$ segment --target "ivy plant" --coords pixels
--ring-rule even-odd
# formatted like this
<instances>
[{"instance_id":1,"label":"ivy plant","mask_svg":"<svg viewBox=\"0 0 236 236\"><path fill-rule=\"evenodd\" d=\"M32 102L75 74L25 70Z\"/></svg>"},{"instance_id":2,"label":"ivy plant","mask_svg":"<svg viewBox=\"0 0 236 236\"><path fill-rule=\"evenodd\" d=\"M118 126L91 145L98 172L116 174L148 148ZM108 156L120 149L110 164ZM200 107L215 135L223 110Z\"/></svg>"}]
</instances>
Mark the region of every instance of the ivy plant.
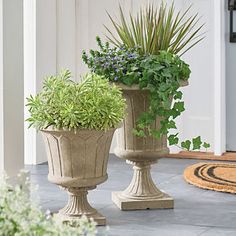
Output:
<instances>
[{"instance_id":1,"label":"ivy plant","mask_svg":"<svg viewBox=\"0 0 236 236\"><path fill-rule=\"evenodd\" d=\"M150 135L159 138L167 134L169 145L176 145L187 150L196 150L203 147L207 149L211 146L207 142L202 142L200 137L192 138L194 139L180 142L177 131L175 134L170 134L170 130L177 129L175 119L183 113L185 109L182 92L178 89L181 87L181 83L187 82L191 72L188 64L186 63L177 55L167 51L159 51L159 55L141 54L139 52L139 48L127 48L123 45L120 47L110 47L109 42L102 43L99 37L96 38L99 50L90 50L89 54L83 52L82 59L94 73L103 76L111 81L125 84L130 86L137 83L141 89L149 89L150 93L149 103L150 102L149 110L141 115L138 120L134 132L135 135L143 137ZM160 123L160 127L157 131L151 127L158 116L161 120Z\"/></svg>"},{"instance_id":2,"label":"ivy plant","mask_svg":"<svg viewBox=\"0 0 236 236\"><path fill-rule=\"evenodd\" d=\"M66 129L85 129L106 130L112 128L117 127L124 117L126 105L119 88L114 85L110 85L108 80L96 74L91 73L84 76L82 83L77 83L71 80L71 74L69 70L65 70L58 75L48 77L44 82L42 91L34 97L33 96L27 97L27 105L29 109L30 116L27 120L31 125L37 129L44 129L50 126L59 129L65 128Z\"/></svg>"},{"instance_id":3,"label":"ivy plant","mask_svg":"<svg viewBox=\"0 0 236 236\"><path fill-rule=\"evenodd\" d=\"M184 110L184 102L180 99L182 99L182 92L178 90L181 84L181 81L187 80L189 78L190 72L189 66L184 62L177 56L173 54L169 53L165 51L161 51L159 55L151 55L145 58L140 65L142 72L142 76L139 81L139 85L141 89L148 88L150 92L150 104L149 111L144 113L139 119L136 133L140 135L145 135L145 129L146 127L149 133L157 138L159 138L163 135L167 134L169 129L176 129L175 120ZM161 117L161 126L159 130L153 130L151 126L156 118L157 117ZM169 140L170 144L176 144L177 136L169 136ZM174 101L172 106L172 100Z\"/></svg>"}]
</instances>

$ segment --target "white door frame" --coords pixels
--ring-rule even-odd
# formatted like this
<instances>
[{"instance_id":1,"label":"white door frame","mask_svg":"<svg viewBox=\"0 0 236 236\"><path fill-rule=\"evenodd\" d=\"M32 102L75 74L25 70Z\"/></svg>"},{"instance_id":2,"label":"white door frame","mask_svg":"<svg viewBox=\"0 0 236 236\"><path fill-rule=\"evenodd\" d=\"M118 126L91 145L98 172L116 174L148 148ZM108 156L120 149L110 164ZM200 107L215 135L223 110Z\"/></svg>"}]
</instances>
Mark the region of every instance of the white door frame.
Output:
<instances>
[{"instance_id":1,"label":"white door frame","mask_svg":"<svg viewBox=\"0 0 236 236\"><path fill-rule=\"evenodd\" d=\"M214 155L222 155L226 150L226 101L225 97L226 93L226 89L225 82L226 84L225 61L225 40L227 40L225 37L225 0L212 0L212 3L214 11L214 82L215 80L214 87Z\"/></svg>"}]
</instances>

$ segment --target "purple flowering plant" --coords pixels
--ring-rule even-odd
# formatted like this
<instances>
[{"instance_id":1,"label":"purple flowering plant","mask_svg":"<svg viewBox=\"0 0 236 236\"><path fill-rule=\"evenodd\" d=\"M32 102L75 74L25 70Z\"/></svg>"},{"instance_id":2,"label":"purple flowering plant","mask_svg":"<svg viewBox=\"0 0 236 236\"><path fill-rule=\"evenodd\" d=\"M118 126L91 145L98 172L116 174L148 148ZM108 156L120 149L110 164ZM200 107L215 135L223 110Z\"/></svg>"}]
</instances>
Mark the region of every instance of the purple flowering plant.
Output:
<instances>
[{"instance_id":1,"label":"purple flowering plant","mask_svg":"<svg viewBox=\"0 0 236 236\"><path fill-rule=\"evenodd\" d=\"M115 82L119 82L128 85L137 84L141 77L140 64L143 58L138 52L138 48L114 47L110 47L109 42L102 43L100 38L97 35L96 39L99 49L100 50L90 50L90 56L87 55L85 51L83 51L82 60L87 64L91 71L101 76L103 76L109 79L109 81Z\"/></svg>"}]
</instances>

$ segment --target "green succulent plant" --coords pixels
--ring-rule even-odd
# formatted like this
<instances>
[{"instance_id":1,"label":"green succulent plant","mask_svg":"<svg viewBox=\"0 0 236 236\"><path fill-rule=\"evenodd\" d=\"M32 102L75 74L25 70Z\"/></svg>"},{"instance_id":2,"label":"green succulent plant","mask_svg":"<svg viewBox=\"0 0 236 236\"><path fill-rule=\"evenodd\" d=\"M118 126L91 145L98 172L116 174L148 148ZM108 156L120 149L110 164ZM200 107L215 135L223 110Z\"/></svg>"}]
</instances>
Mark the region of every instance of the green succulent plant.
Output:
<instances>
[{"instance_id":1,"label":"green succulent plant","mask_svg":"<svg viewBox=\"0 0 236 236\"><path fill-rule=\"evenodd\" d=\"M174 3L173 1L169 8L163 1L159 8L155 8L152 4L145 8L141 8L139 12L135 15L130 13L129 17L125 17L122 7L120 5L120 21L117 21L108 13L110 19L113 27L112 29L105 26L107 30L108 34L106 35L109 41L119 48L123 45L129 48L139 47L142 54L150 54L155 55L164 50L174 54L182 55L202 40L204 37L201 31L204 25L204 24L199 25L199 18L198 14L189 17L187 16L191 8L191 6L184 11L180 11L176 12ZM113 33L114 29L116 34Z\"/></svg>"},{"instance_id":2,"label":"green succulent plant","mask_svg":"<svg viewBox=\"0 0 236 236\"><path fill-rule=\"evenodd\" d=\"M30 96L27 100L27 105L31 116L26 120L30 123L30 127L32 126L39 130L52 126L59 129L65 128L66 129L85 129L106 130L117 127L124 117L125 111L125 101L122 97L122 94L118 87L109 84L109 81L101 76L92 73L84 76L82 83L77 83L71 80L71 74L69 70L64 70L59 75L47 77L44 82L42 91L34 97Z\"/></svg>"}]
</instances>

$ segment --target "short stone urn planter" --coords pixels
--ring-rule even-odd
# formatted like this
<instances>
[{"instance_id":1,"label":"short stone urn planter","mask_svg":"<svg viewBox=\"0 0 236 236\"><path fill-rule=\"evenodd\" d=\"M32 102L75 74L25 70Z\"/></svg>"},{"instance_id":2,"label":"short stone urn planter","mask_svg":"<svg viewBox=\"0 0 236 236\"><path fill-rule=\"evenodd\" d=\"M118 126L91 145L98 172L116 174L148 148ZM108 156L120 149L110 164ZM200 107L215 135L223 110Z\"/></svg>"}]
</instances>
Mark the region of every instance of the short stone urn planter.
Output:
<instances>
[{"instance_id":1,"label":"short stone urn planter","mask_svg":"<svg viewBox=\"0 0 236 236\"><path fill-rule=\"evenodd\" d=\"M172 197L158 189L153 180L150 173L151 165L156 163L163 156L169 152L167 145L167 139L165 136L158 140L151 136L144 138L135 136L132 132L135 127L137 119L143 112L147 111L149 106L148 102L149 92L148 90L140 90L137 85L130 87L120 84L119 85L123 91L123 95L127 103L127 115L123 122L123 126L118 131L118 142L117 147L115 150L115 154L120 158L125 159L127 163L133 165L133 178L129 186L124 191L112 193L112 201L122 210L128 210L149 209L174 208L174 201ZM161 121L157 119L153 125L157 130Z\"/></svg>"},{"instance_id":2,"label":"short stone urn planter","mask_svg":"<svg viewBox=\"0 0 236 236\"><path fill-rule=\"evenodd\" d=\"M48 180L64 189L68 192L69 198L67 205L58 212L57 217L63 221L67 221L75 219L85 214L89 218L93 218L98 225L106 225L106 218L102 215L88 203L87 196L88 191L96 188L97 185L102 183L107 180L107 164L109 155L109 151L112 139L115 129L111 129L107 131L85 130L70 131L68 130L55 130L50 128L41 130L44 140L46 148L49 168Z\"/></svg>"},{"instance_id":3,"label":"short stone urn planter","mask_svg":"<svg viewBox=\"0 0 236 236\"><path fill-rule=\"evenodd\" d=\"M30 116L28 117L29 127L33 127L42 132L45 144L48 160L49 169L48 180L58 185L68 192L69 198L67 205L55 216L63 222L77 219L84 215L89 218L93 218L98 225L105 225L106 221L105 217L99 213L88 203L87 196L88 191L107 180L107 165L112 138L115 130L120 124L124 118L126 105L121 90L114 85L110 85L108 80L94 73L89 73L83 76L82 82L78 83L72 80L71 72L68 70L62 70L59 74L47 77L44 81L42 91L34 96L30 95L27 99L27 105Z\"/></svg>"}]
</instances>

